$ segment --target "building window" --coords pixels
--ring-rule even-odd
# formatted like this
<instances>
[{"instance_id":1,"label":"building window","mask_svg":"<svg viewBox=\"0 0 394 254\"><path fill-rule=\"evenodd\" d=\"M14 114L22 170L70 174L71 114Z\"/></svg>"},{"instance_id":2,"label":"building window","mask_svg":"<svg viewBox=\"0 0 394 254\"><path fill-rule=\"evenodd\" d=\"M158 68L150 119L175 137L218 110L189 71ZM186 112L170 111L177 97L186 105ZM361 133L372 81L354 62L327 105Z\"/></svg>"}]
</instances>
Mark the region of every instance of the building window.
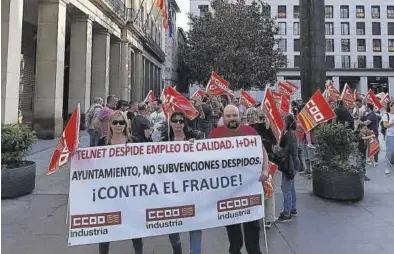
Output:
<instances>
[{"instance_id":1,"label":"building window","mask_svg":"<svg viewBox=\"0 0 394 254\"><path fill-rule=\"evenodd\" d=\"M340 18L349 18L349 6L347 5L341 5L340 8Z\"/></svg>"},{"instance_id":2,"label":"building window","mask_svg":"<svg viewBox=\"0 0 394 254\"><path fill-rule=\"evenodd\" d=\"M394 52L394 39L388 39L388 51L390 52Z\"/></svg>"},{"instance_id":3,"label":"building window","mask_svg":"<svg viewBox=\"0 0 394 254\"><path fill-rule=\"evenodd\" d=\"M325 16L326 20L327 18L331 18L335 17L333 15L333 6L325 6Z\"/></svg>"},{"instance_id":4,"label":"building window","mask_svg":"<svg viewBox=\"0 0 394 254\"><path fill-rule=\"evenodd\" d=\"M361 6L357 5L356 8L356 17L359 18L365 18L365 15L364 6Z\"/></svg>"},{"instance_id":5,"label":"building window","mask_svg":"<svg viewBox=\"0 0 394 254\"><path fill-rule=\"evenodd\" d=\"M381 39L373 39L373 52L381 52Z\"/></svg>"},{"instance_id":6,"label":"building window","mask_svg":"<svg viewBox=\"0 0 394 254\"><path fill-rule=\"evenodd\" d=\"M334 27L332 22L328 22L326 23L325 24L325 34L328 35L334 35Z\"/></svg>"},{"instance_id":7,"label":"building window","mask_svg":"<svg viewBox=\"0 0 394 254\"><path fill-rule=\"evenodd\" d=\"M394 68L394 56L389 56L389 68Z\"/></svg>"},{"instance_id":8,"label":"building window","mask_svg":"<svg viewBox=\"0 0 394 254\"><path fill-rule=\"evenodd\" d=\"M334 52L334 39L326 39L326 52Z\"/></svg>"},{"instance_id":9,"label":"building window","mask_svg":"<svg viewBox=\"0 0 394 254\"><path fill-rule=\"evenodd\" d=\"M365 39L357 39L357 51L360 52L365 52L366 50L366 44Z\"/></svg>"},{"instance_id":10,"label":"building window","mask_svg":"<svg viewBox=\"0 0 394 254\"><path fill-rule=\"evenodd\" d=\"M365 35L365 23L363 22L357 22L356 25L356 31L357 35Z\"/></svg>"},{"instance_id":11,"label":"building window","mask_svg":"<svg viewBox=\"0 0 394 254\"><path fill-rule=\"evenodd\" d=\"M287 40L285 39L279 39L278 42L278 47L279 51L284 52L288 51L287 50Z\"/></svg>"},{"instance_id":12,"label":"building window","mask_svg":"<svg viewBox=\"0 0 394 254\"><path fill-rule=\"evenodd\" d=\"M350 39L343 39L342 38L341 43L342 52L350 52Z\"/></svg>"},{"instance_id":13,"label":"building window","mask_svg":"<svg viewBox=\"0 0 394 254\"><path fill-rule=\"evenodd\" d=\"M372 35L381 35L381 26L380 22L372 22Z\"/></svg>"},{"instance_id":14,"label":"building window","mask_svg":"<svg viewBox=\"0 0 394 254\"><path fill-rule=\"evenodd\" d=\"M373 68L382 68L382 57L380 56L373 56Z\"/></svg>"},{"instance_id":15,"label":"building window","mask_svg":"<svg viewBox=\"0 0 394 254\"><path fill-rule=\"evenodd\" d=\"M358 68L366 68L366 56L362 56L360 55L357 57L358 61Z\"/></svg>"},{"instance_id":16,"label":"building window","mask_svg":"<svg viewBox=\"0 0 394 254\"><path fill-rule=\"evenodd\" d=\"M394 19L394 6L387 6L387 18L392 19Z\"/></svg>"},{"instance_id":17,"label":"building window","mask_svg":"<svg viewBox=\"0 0 394 254\"><path fill-rule=\"evenodd\" d=\"M295 5L294 7L293 5L293 18L297 18L296 19L300 18L300 7L299 5Z\"/></svg>"},{"instance_id":18,"label":"building window","mask_svg":"<svg viewBox=\"0 0 394 254\"><path fill-rule=\"evenodd\" d=\"M198 7L200 10L200 17L205 17L205 15L208 11L208 7L209 9L208 5L199 5Z\"/></svg>"},{"instance_id":19,"label":"building window","mask_svg":"<svg viewBox=\"0 0 394 254\"><path fill-rule=\"evenodd\" d=\"M281 35L286 35L286 22L278 22L278 34Z\"/></svg>"},{"instance_id":20,"label":"building window","mask_svg":"<svg viewBox=\"0 0 394 254\"><path fill-rule=\"evenodd\" d=\"M293 35L300 35L300 23L298 22L294 22L293 31Z\"/></svg>"},{"instance_id":21,"label":"building window","mask_svg":"<svg viewBox=\"0 0 394 254\"><path fill-rule=\"evenodd\" d=\"M294 68L300 68L301 63L301 59L299 55L295 55L294 58Z\"/></svg>"},{"instance_id":22,"label":"building window","mask_svg":"<svg viewBox=\"0 0 394 254\"><path fill-rule=\"evenodd\" d=\"M326 68L335 68L335 57L333 56L326 56Z\"/></svg>"},{"instance_id":23,"label":"building window","mask_svg":"<svg viewBox=\"0 0 394 254\"><path fill-rule=\"evenodd\" d=\"M388 35L394 35L394 22L388 22Z\"/></svg>"},{"instance_id":24,"label":"building window","mask_svg":"<svg viewBox=\"0 0 394 254\"><path fill-rule=\"evenodd\" d=\"M284 65L280 68L287 68L288 66L287 55L283 55L282 57Z\"/></svg>"},{"instance_id":25,"label":"building window","mask_svg":"<svg viewBox=\"0 0 394 254\"><path fill-rule=\"evenodd\" d=\"M282 5L278 6L278 18L286 18L286 7L285 5Z\"/></svg>"},{"instance_id":26,"label":"building window","mask_svg":"<svg viewBox=\"0 0 394 254\"><path fill-rule=\"evenodd\" d=\"M377 19L380 18L380 6L372 6L371 9L371 15L373 19Z\"/></svg>"},{"instance_id":27,"label":"building window","mask_svg":"<svg viewBox=\"0 0 394 254\"><path fill-rule=\"evenodd\" d=\"M301 47L300 40L301 39L294 39L294 52L299 52Z\"/></svg>"},{"instance_id":28,"label":"building window","mask_svg":"<svg viewBox=\"0 0 394 254\"><path fill-rule=\"evenodd\" d=\"M262 12L264 16L264 17L269 18L271 17L271 9L270 5L266 4L262 6Z\"/></svg>"},{"instance_id":29,"label":"building window","mask_svg":"<svg viewBox=\"0 0 394 254\"><path fill-rule=\"evenodd\" d=\"M350 58L351 60L350 56L341 56L342 64L342 68L350 68L351 64L350 66Z\"/></svg>"},{"instance_id":30,"label":"building window","mask_svg":"<svg viewBox=\"0 0 394 254\"><path fill-rule=\"evenodd\" d=\"M341 25L341 35L349 35L350 33L349 22L342 22Z\"/></svg>"}]
</instances>

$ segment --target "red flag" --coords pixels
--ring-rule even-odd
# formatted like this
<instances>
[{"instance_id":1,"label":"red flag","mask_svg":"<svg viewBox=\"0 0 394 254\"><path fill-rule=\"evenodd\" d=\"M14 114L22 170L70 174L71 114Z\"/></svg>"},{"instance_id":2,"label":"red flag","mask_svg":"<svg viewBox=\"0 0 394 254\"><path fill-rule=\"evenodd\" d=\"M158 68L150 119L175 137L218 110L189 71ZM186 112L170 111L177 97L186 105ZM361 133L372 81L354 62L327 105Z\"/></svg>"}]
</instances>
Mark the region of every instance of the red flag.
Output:
<instances>
[{"instance_id":1,"label":"red flag","mask_svg":"<svg viewBox=\"0 0 394 254\"><path fill-rule=\"evenodd\" d=\"M164 6L164 0L156 0L156 4L155 2L156 7L157 7L161 10L163 10Z\"/></svg>"},{"instance_id":2,"label":"red flag","mask_svg":"<svg viewBox=\"0 0 394 254\"><path fill-rule=\"evenodd\" d=\"M370 89L367 94L364 100L368 103L374 104L376 108L381 109L383 107L379 99L375 96L374 92Z\"/></svg>"},{"instance_id":3,"label":"red flag","mask_svg":"<svg viewBox=\"0 0 394 254\"><path fill-rule=\"evenodd\" d=\"M377 142L376 138L371 138L370 140L369 138L368 149L368 157L370 158L374 156L380 149L378 141Z\"/></svg>"},{"instance_id":4,"label":"red flag","mask_svg":"<svg viewBox=\"0 0 394 254\"><path fill-rule=\"evenodd\" d=\"M245 108L249 109L248 108L252 107L257 104L256 100L251 96L250 95L250 94L243 90L241 90L240 97L240 104L242 104Z\"/></svg>"},{"instance_id":5,"label":"red flag","mask_svg":"<svg viewBox=\"0 0 394 254\"><path fill-rule=\"evenodd\" d=\"M229 83L219 75L215 72L211 72L211 77L207 85L206 90L205 92L209 95L216 96L224 95L226 94L232 96L234 96L233 92L229 87Z\"/></svg>"},{"instance_id":6,"label":"red flag","mask_svg":"<svg viewBox=\"0 0 394 254\"><path fill-rule=\"evenodd\" d=\"M47 170L47 175L55 173L57 169L65 165L72 158L72 154L78 149L79 143L80 116L80 106L79 104L74 110L64 130L52 155L49 166Z\"/></svg>"},{"instance_id":7,"label":"red flag","mask_svg":"<svg viewBox=\"0 0 394 254\"><path fill-rule=\"evenodd\" d=\"M147 95L143 102L145 103L148 102L152 102L156 100L156 98L152 90L150 90Z\"/></svg>"},{"instance_id":8,"label":"red flag","mask_svg":"<svg viewBox=\"0 0 394 254\"><path fill-rule=\"evenodd\" d=\"M355 100L361 99L361 97L357 90L354 90L354 96Z\"/></svg>"},{"instance_id":9,"label":"red flag","mask_svg":"<svg viewBox=\"0 0 394 254\"><path fill-rule=\"evenodd\" d=\"M190 98L191 100L202 101L202 99L205 95L205 93L200 89L198 89Z\"/></svg>"},{"instance_id":10,"label":"red flag","mask_svg":"<svg viewBox=\"0 0 394 254\"><path fill-rule=\"evenodd\" d=\"M326 84L326 89L324 93L325 94L325 98L329 101L338 101L341 97L341 95L339 91L337 90L332 82L333 81L329 81L327 85Z\"/></svg>"},{"instance_id":11,"label":"red flag","mask_svg":"<svg viewBox=\"0 0 394 254\"><path fill-rule=\"evenodd\" d=\"M380 102L381 102L383 108L385 109L387 106L387 105L390 101L390 96L387 92L383 98L382 98Z\"/></svg>"},{"instance_id":12,"label":"red flag","mask_svg":"<svg viewBox=\"0 0 394 254\"><path fill-rule=\"evenodd\" d=\"M278 81L279 91L283 94L291 95L295 93L298 89L298 86L293 83L289 81L282 82Z\"/></svg>"},{"instance_id":13,"label":"red flag","mask_svg":"<svg viewBox=\"0 0 394 254\"><path fill-rule=\"evenodd\" d=\"M283 115L290 113L291 104L290 103L290 95L288 95L282 94L280 104L280 110Z\"/></svg>"},{"instance_id":14,"label":"red flag","mask_svg":"<svg viewBox=\"0 0 394 254\"><path fill-rule=\"evenodd\" d=\"M173 88L173 87L169 86L163 90L162 97L163 102L162 107L164 112L167 117L173 113L176 112L183 112L186 116L188 119L192 120L197 117L199 113L194 107L188 99L178 92Z\"/></svg>"},{"instance_id":15,"label":"red flag","mask_svg":"<svg viewBox=\"0 0 394 254\"><path fill-rule=\"evenodd\" d=\"M263 182L263 186L264 190L265 199L269 199L273 194L273 186L272 182L275 174L278 168L279 167L275 164L269 161L269 175L268 179Z\"/></svg>"},{"instance_id":16,"label":"red flag","mask_svg":"<svg viewBox=\"0 0 394 254\"><path fill-rule=\"evenodd\" d=\"M341 99L346 107L349 107L355 104L355 100L354 95L348 84L346 83L343 90L341 95Z\"/></svg>"},{"instance_id":17,"label":"red flag","mask_svg":"<svg viewBox=\"0 0 394 254\"><path fill-rule=\"evenodd\" d=\"M278 108L275 101L269 88L266 88L266 89L261 107L263 111L267 117L270 123L270 125L277 142L279 143L282 135L282 132L284 128L284 124L283 119L282 119Z\"/></svg>"},{"instance_id":18,"label":"red flag","mask_svg":"<svg viewBox=\"0 0 394 254\"><path fill-rule=\"evenodd\" d=\"M305 106L300 112L297 117L306 133L307 132L314 128L319 124L327 121L335 117L336 115L330 107L328 103L324 98L320 91L316 91L315 93Z\"/></svg>"}]
</instances>

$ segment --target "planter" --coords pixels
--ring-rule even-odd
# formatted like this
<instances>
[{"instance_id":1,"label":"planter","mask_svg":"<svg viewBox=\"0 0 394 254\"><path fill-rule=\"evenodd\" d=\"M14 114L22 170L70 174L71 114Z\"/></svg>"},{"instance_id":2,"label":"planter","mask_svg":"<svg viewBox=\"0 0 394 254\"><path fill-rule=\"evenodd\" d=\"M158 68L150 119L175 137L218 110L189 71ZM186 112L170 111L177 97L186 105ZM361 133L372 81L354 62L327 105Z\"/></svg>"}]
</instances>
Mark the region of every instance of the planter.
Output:
<instances>
[{"instance_id":1,"label":"planter","mask_svg":"<svg viewBox=\"0 0 394 254\"><path fill-rule=\"evenodd\" d=\"M316 167L314 167L312 171L313 183L313 191L315 195L323 198L344 201L357 200L361 200L364 196L364 173L362 172L357 173L349 172L343 172L322 170Z\"/></svg>"},{"instance_id":2,"label":"planter","mask_svg":"<svg viewBox=\"0 0 394 254\"><path fill-rule=\"evenodd\" d=\"M11 198L20 196L25 195L30 193L34 190L35 186L36 167L36 163L32 161L23 161L19 167L9 168L2 168L1 171L1 198Z\"/></svg>"}]
</instances>

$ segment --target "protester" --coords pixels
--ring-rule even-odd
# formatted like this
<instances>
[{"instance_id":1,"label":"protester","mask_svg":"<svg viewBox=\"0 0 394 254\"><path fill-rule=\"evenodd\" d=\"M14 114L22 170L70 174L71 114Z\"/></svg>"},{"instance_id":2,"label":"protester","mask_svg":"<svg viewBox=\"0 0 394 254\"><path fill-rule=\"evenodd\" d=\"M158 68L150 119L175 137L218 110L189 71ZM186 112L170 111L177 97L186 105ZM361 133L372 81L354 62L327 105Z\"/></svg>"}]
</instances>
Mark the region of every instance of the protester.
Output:
<instances>
[{"instance_id":1,"label":"protester","mask_svg":"<svg viewBox=\"0 0 394 254\"><path fill-rule=\"evenodd\" d=\"M281 187L284 201L283 210L278 219L278 222L288 222L292 221L292 217L297 216L296 201L296 194L294 180L295 175L299 171L300 167L300 162L298 157L298 153L297 138L295 133L296 127L296 121L293 115L289 114L284 116L285 126L284 133L280 143L278 170L282 171L282 180Z\"/></svg>"},{"instance_id":2,"label":"protester","mask_svg":"<svg viewBox=\"0 0 394 254\"><path fill-rule=\"evenodd\" d=\"M273 147L276 143L276 140L269 123L263 112L259 106L256 110L256 119L255 123L248 125L253 128L254 128L262 140L263 146L267 152L269 158L273 156ZM268 199L265 199L264 203L265 221L265 228L271 228L272 224L276 221L275 210L275 193ZM272 179L273 191L275 186L274 179Z\"/></svg>"},{"instance_id":3,"label":"protester","mask_svg":"<svg viewBox=\"0 0 394 254\"><path fill-rule=\"evenodd\" d=\"M357 99L356 101L356 105L353 110L353 117L355 121L355 128L357 128L357 126L359 123L361 118L364 117L365 111L365 107L362 103L362 101L361 99Z\"/></svg>"},{"instance_id":4,"label":"protester","mask_svg":"<svg viewBox=\"0 0 394 254\"><path fill-rule=\"evenodd\" d=\"M209 138L217 138L241 136L258 135L256 131L252 127L245 125L241 125L240 113L237 107L230 104L224 108L223 116L224 126L220 126L216 128L210 133ZM243 224L245 243L248 253L252 254L257 254L261 253L259 242L260 234L260 228L259 221L250 221ZM241 224L235 224L226 226L228 236L230 244L229 252L233 254L239 254L243 245L243 239L241 227ZM262 181L268 177L268 155L263 147L263 165L262 174L259 180Z\"/></svg>"},{"instance_id":5,"label":"protester","mask_svg":"<svg viewBox=\"0 0 394 254\"><path fill-rule=\"evenodd\" d=\"M202 104L201 106L204 114L204 118L200 118L198 122L198 129L204 133L205 135L206 138L212 130L214 128L213 127L211 119L212 113L213 112L212 107L210 103L210 99L208 97L204 97L202 100Z\"/></svg>"},{"instance_id":6,"label":"protester","mask_svg":"<svg viewBox=\"0 0 394 254\"><path fill-rule=\"evenodd\" d=\"M107 135L101 138L98 143L99 146L123 144L137 142L139 141L135 138L130 136L128 125L128 121L127 117L123 112L119 111L114 111L108 118L108 130ZM134 250L136 254L143 254L143 243L141 238L135 238L137 239L132 239ZM110 242L103 242L99 244L99 254L108 254L109 250Z\"/></svg>"},{"instance_id":7,"label":"protester","mask_svg":"<svg viewBox=\"0 0 394 254\"><path fill-rule=\"evenodd\" d=\"M152 125L147 116L148 113L147 104L143 103L139 103L141 104L138 104L138 112L136 116L133 119L131 123L132 134L137 137L137 138L143 142L147 142L151 141L152 129Z\"/></svg>"},{"instance_id":8,"label":"protester","mask_svg":"<svg viewBox=\"0 0 394 254\"><path fill-rule=\"evenodd\" d=\"M350 129L354 130L354 120L348 109L345 108L344 103L342 100L340 101L338 101L338 106L334 111L336 115L336 123L342 124Z\"/></svg>"},{"instance_id":9,"label":"protester","mask_svg":"<svg viewBox=\"0 0 394 254\"><path fill-rule=\"evenodd\" d=\"M94 121L94 126L96 130L100 134L100 138L101 138L107 135L108 131L108 121L109 117L113 112L116 108L118 100L118 98L114 95L109 95L107 98L107 102L106 106L101 109L97 115Z\"/></svg>"},{"instance_id":10,"label":"protester","mask_svg":"<svg viewBox=\"0 0 394 254\"><path fill-rule=\"evenodd\" d=\"M131 122L137 113L138 109L137 107L137 103L133 102L130 102L129 105L129 109L127 113L127 117L130 121Z\"/></svg>"},{"instance_id":11,"label":"protester","mask_svg":"<svg viewBox=\"0 0 394 254\"><path fill-rule=\"evenodd\" d=\"M85 115L85 126L88 130L88 133L90 137L90 147L97 146L100 136L99 132L94 128L94 123L93 125L94 120L102 108L103 106L103 100L101 97L97 97L93 99L93 104L90 106Z\"/></svg>"},{"instance_id":12,"label":"protester","mask_svg":"<svg viewBox=\"0 0 394 254\"><path fill-rule=\"evenodd\" d=\"M357 137L358 141L358 147L359 153L362 159L362 165L363 171L365 174L364 178L366 181L370 181L370 180L366 175L366 157L368 145L368 140L375 136L368 136L368 129L366 125L362 123L360 123L356 132Z\"/></svg>"},{"instance_id":13,"label":"protester","mask_svg":"<svg viewBox=\"0 0 394 254\"><path fill-rule=\"evenodd\" d=\"M160 133L158 129L161 124L166 122L166 117L162 109L162 102L160 99L156 99L155 101L154 99L152 106L154 111L150 114L150 120L153 127L152 140L153 142L157 142L160 141L161 136Z\"/></svg>"},{"instance_id":14,"label":"protester","mask_svg":"<svg viewBox=\"0 0 394 254\"><path fill-rule=\"evenodd\" d=\"M160 128L161 131L162 141L184 141L188 140L192 142L196 139L202 139L205 135L199 131L191 129L186 123L186 117L184 113L180 112L174 112L169 118L169 123ZM190 254L201 254L202 230L197 230L189 232L190 244Z\"/></svg>"},{"instance_id":15,"label":"protester","mask_svg":"<svg viewBox=\"0 0 394 254\"><path fill-rule=\"evenodd\" d=\"M128 113L126 112L129 110L130 106L128 102L124 100L119 100L117 103L116 110L120 110L120 111Z\"/></svg>"},{"instance_id":16,"label":"protester","mask_svg":"<svg viewBox=\"0 0 394 254\"><path fill-rule=\"evenodd\" d=\"M369 103L370 104L367 104L366 114L367 115L360 119L362 120L359 122L365 124L368 128L368 129L372 130L377 140L378 140L379 132L379 120L374 110L375 106L373 104ZM374 162L377 163L378 161L378 156L379 152L377 152L374 157Z\"/></svg>"},{"instance_id":17,"label":"protester","mask_svg":"<svg viewBox=\"0 0 394 254\"><path fill-rule=\"evenodd\" d=\"M386 128L385 133L386 150L387 164L385 171L386 174L388 174L393 170L394 158L394 101L392 101L387 104L386 112L383 116L382 119L383 123L383 127Z\"/></svg>"}]
</instances>

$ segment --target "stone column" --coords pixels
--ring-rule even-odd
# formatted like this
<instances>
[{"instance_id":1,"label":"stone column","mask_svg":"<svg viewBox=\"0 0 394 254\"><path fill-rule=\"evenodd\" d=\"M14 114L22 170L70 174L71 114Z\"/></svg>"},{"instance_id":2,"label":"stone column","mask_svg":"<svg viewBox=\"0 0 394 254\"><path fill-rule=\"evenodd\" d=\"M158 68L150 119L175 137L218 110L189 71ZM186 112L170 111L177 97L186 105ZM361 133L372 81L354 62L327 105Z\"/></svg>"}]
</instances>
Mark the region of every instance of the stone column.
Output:
<instances>
[{"instance_id":1,"label":"stone column","mask_svg":"<svg viewBox=\"0 0 394 254\"><path fill-rule=\"evenodd\" d=\"M120 73L121 65L121 45L120 41L115 41L117 42L111 42L110 51L110 83L109 88L110 94L117 95L115 96L120 97L121 93L121 86L120 81L121 71Z\"/></svg>"},{"instance_id":2,"label":"stone column","mask_svg":"<svg viewBox=\"0 0 394 254\"><path fill-rule=\"evenodd\" d=\"M392 99L393 97L394 99L394 77L388 77L388 92Z\"/></svg>"},{"instance_id":3,"label":"stone column","mask_svg":"<svg viewBox=\"0 0 394 254\"><path fill-rule=\"evenodd\" d=\"M109 74L110 70L109 66L110 54L110 35L107 30L100 30L93 33L93 42L92 65L92 74L91 97L91 101L96 97L100 97L106 100L106 98L109 94Z\"/></svg>"},{"instance_id":4,"label":"stone column","mask_svg":"<svg viewBox=\"0 0 394 254\"><path fill-rule=\"evenodd\" d=\"M1 123L17 123L18 119L19 95L20 72L21 54L22 31L23 9L23 0L1 0L1 27L2 31L1 42Z\"/></svg>"},{"instance_id":5,"label":"stone column","mask_svg":"<svg viewBox=\"0 0 394 254\"><path fill-rule=\"evenodd\" d=\"M81 129L85 129L84 122L85 124L85 111L90 107L91 87L92 40L92 20L85 15L76 15L71 22L70 58L69 88L68 112L70 116L76 106L80 103L81 117Z\"/></svg>"},{"instance_id":6,"label":"stone column","mask_svg":"<svg viewBox=\"0 0 394 254\"><path fill-rule=\"evenodd\" d=\"M340 89L339 77L332 77L332 79L334 83L335 88L339 91L341 92Z\"/></svg>"},{"instance_id":7,"label":"stone column","mask_svg":"<svg viewBox=\"0 0 394 254\"><path fill-rule=\"evenodd\" d=\"M136 92L132 90L136 89L135 88L134 85L134 79L133 81L134 75L134 53L130 45L129 46L129 64L128 77L128 81L130 85L129 97L131 101L132 99L132 93Z\"/></svg>"},{"instance_id":8,"label":"stone column","mask_svg":"<svg viewBox=\"0 0 394 254\"><path fill-rule=\"evenodd\" d=\"M44 139L52 139L61 135L63 131L63 120L62 116L63 100L64 57L65 53L65 37L66 15L66 6L69 1L63 0L39 0L38 21L37 43L36 58L36 82L34 100L34 116L33 127L36 132L38 137Z\"/></svg>"},{"instance_id":9,"label":"stone column","mask_svg":"<svg viewBox=\"0 0 394 254\"><path fill-rule=\"evenodd\" d=\"M366 95L368 91L368 77L360 77L360 91L359 89L360 94L362 94Z\"/></svg>"},{"instance_id":10,"label":"stone column","mask_svg":"<svg viewBox=\"0 0 394 254\"><path fill-rule=\"evenodd\" d=\"M130 54L128 42L121 42L121 47L120 68L120 75L119 79L120 89L120 99L128 101L130 100L130 91L131 89L129 81L129 54Z\"/></svg>"},{"instance_id":11,"label":"stone column","mask_svg":"<svg viewBox=\"0 0 394 254\"><path fill-rule=\"evenodd\" d=\"M137 50L136 49L134 56L134 85L132 95L132 100L134 101L138 101L138 102L142 100L143 76L144 69L143 66L143 59L142 52Z\"/></svg>"}]
</instances>

